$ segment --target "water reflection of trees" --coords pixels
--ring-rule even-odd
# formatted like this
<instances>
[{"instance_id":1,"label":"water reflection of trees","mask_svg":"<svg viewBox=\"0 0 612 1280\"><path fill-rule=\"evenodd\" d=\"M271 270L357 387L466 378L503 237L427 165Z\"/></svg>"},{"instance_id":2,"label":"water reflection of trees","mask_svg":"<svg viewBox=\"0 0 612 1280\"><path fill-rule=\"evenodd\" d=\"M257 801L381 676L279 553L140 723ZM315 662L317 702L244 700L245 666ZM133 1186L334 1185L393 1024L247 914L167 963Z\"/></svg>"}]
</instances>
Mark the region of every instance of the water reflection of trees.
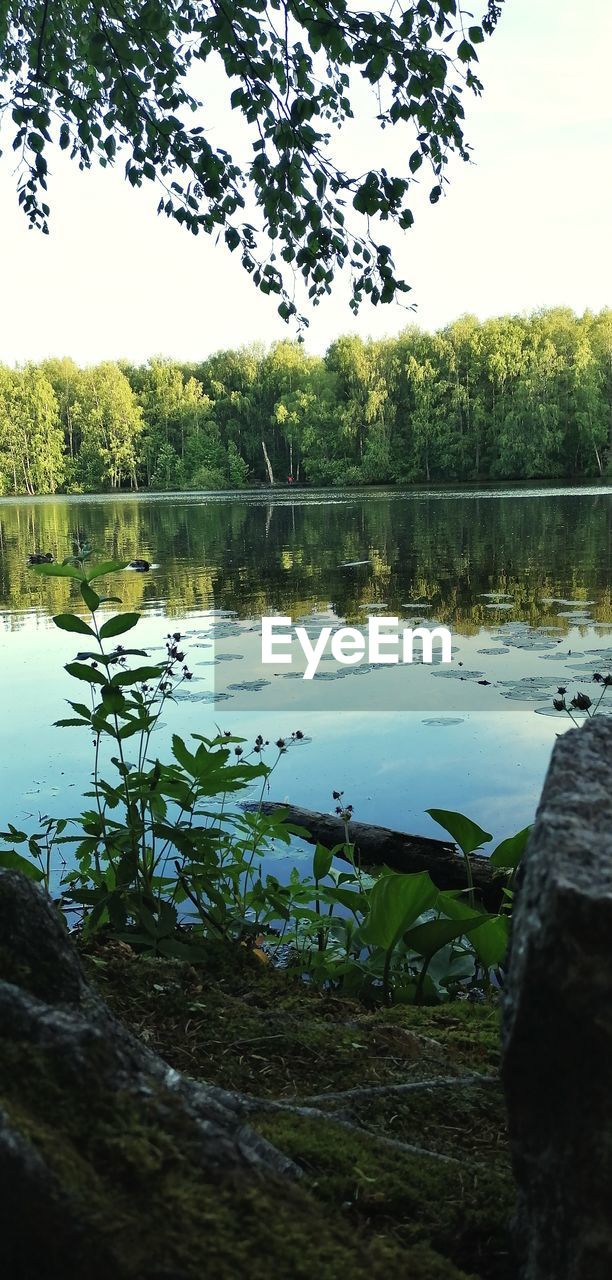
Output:
<instances>
[{"instance_id":1,"label":"water reflection of trees","mask_svg":"<svg viewBox=\"0 0 612 1280\"><path fill-rule=\"evenodd\" d=\"M54 500L0 503L0 606L10 626L20 626L20 616L31 611L50 612L79 604L74 583L40 578L27 570L27 555L33 550L52 551L58 559L68 553L72 535L80 529L103 556L129 560L137 554L160 564L152 575L123 574L120 593L129 608L163 608L171 617L214 607L235 610L242 618L279 610L295 617L331 603L338 616L363 621L363 606L378 601L404 617L410 614L405 605L420 600L430 602L426 613L468 635L496 620L482 594L508 592L513 608L499 614L499 621L520 617L533 625L566 625L556 606L543 603L549 597L595 600L590 614L599 621L612 621L610 590L611 504L606 494L538 497L415 497L405 500L351 494L347 502L270 502L251 499L203 502L185 495L170 499ZM368 565L342 569L343 562L367 559Z\"/></svg>"}]
</instances>

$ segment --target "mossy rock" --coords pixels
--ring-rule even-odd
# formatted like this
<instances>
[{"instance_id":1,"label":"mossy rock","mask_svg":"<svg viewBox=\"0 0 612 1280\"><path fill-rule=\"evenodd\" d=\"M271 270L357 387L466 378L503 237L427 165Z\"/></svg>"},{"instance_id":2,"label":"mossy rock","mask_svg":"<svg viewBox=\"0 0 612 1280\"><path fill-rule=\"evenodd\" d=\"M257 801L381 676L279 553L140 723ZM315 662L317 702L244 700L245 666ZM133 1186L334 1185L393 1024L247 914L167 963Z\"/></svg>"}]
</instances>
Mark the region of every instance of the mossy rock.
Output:
<instances>
[{"instance_id":1,"label":"mossy rock","mask_svg":"<svg viewBox=\"0 0 612 1280\"><path fill-rule=\"evenodd\" d=\"M0 1183L2 1187L4 1272L13 1280L199 1280L210 1273L223 1280L246 1274L256 1280L272 1275L335 1280L346 1274L368 1280L509 1280L504 1231L512 1199L497 1082L479 1077L495 1068L496 1009L363 1011L357 1004L321 995L286 974L280 974L241 947L203 948L200 966L139 958L124 944L99 944L84 960L89 979L49 902L32 884L14 872L0 872L0 917L4 932L0 968ZM353 1095L340 1105L330 1095L369 1084L375 1093ZM397 1086L407 1082L418 1086L407 1093Z\"/></svg>"}]
</instances>

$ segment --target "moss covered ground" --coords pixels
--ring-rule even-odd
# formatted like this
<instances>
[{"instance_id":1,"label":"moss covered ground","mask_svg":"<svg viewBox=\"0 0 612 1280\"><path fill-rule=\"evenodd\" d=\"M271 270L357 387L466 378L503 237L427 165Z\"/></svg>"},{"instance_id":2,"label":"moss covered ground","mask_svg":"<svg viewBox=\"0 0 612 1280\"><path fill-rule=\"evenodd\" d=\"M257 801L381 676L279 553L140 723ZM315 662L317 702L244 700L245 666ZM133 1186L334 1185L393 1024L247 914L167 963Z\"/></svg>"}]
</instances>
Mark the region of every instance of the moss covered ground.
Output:
<instances>
[{"instance_id":1,"label":"moss covered ground","mask_svg":"<svg viewBox=\"0 0 612 1280\"><path fill-rule=\"evenodd\" d=\"M171 1065L193 1077L261 1099L283 1102L282 1108L254 1110L249 1122L304 1169L302 1181L279 1196L275 1189L218 1187L212 1199L172 1208L187 1195L180 1176L153 1176L147 1194L157 1201L165 1184L159 1213L181 1222L180 1259L189 1254L196 1273L203 1238L207 1238L206 1272L227 1278L247 1270L251 1277L304 1275L428 1280L511 1280L516 1272L509 1254L508 1231L514 1200L501 1093L495 1081L498 1057L498 1012L496 1006L459 1003L431 1008L400 1007L372 1010L336 996L318 993L246 949L210 945L200 966L137 956L129 947L117 942L91 948L84 957L85 968L116 1015ZM327 1096L366 1087L375 1091L342 1099ZM465 1085L462 1079L476 1074L490 1079ZM397 1092L397 1085L420 1084L420 1088Z\"/></svg>"}]
</instances>

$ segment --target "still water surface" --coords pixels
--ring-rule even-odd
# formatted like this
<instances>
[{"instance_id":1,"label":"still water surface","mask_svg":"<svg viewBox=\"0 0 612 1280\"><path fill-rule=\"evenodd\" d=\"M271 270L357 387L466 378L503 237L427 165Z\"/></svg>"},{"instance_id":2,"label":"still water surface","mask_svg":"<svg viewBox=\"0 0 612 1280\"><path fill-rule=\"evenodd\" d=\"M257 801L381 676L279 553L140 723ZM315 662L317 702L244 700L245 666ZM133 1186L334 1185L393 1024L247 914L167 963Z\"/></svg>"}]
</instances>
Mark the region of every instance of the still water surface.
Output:
<instances>
[{"instance_id":1,"label":"still water surface","mask_svg":"<svg viewBox=\"0 0 612 1280\"><path fill-rule=\"evenodd\" d=\"M26 822L28 815L77 813L91 766L88 735L51 727L66 711L64 698L77 695L62 667L78 650L78 638L55 630L51 614L80 606L74 583L37 577L26 566L31 550L51 551L61 561L76 531L89 538L103 559L144 557L158 566L147 575L124 572L111 584L127 608L141 610L145 618L133 637L161 654L168 629L184 632L194 679L177 705L168 709L156 743L163 752L170 732L211 732L215 724L250 738L259 732L272 739L300 728L310 739L284 757L274 777L272 797L324 810L331 807L331 789L343 790L359 818L434 835L425 807L461 808L500 838L531 820L555 736L567 722L549 714L556 686L587 690L592 672L609 670L612 656L612 488L374 492L355 491L98 497L0 501L0 824ZM314 629L323 622L361 626L374 611L398 616L402 626L438 622L452 628L455 650L451 669L412 667L409 703L405 670L342 672L327 661L306 693L303 682L278 675L259 688L248 688L249 654L257 644L260 616L280 612Z\"/></svg>"}]
</instances>

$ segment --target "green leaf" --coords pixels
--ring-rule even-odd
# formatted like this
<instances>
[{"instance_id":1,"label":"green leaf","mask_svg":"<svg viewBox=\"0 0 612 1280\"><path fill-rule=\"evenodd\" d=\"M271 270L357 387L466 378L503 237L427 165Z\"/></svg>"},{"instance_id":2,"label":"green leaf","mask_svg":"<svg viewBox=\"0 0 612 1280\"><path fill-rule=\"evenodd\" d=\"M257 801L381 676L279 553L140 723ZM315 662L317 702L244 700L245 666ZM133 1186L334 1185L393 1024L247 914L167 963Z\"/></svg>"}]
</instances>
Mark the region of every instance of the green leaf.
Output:
<instances>
[{"instance_id":1,"label":"green leaf","mask_svg":"<svg viewBox=\"0 0 612 1280\"><path fill-rule=\"evenodd\" d=\"M86 581L82 581L80 587L81 596L88 607L93 614L97 610L101 602L100 598L94 590L90 587Z\"/></svg>"},{"instance_id":2,"label":"green leaf","mask_svg":"<svg viewBox=\"0 0 612 1280\"><path fill-rule=\"evenodd\" d=\"M332 864L333 858L332 852L317 842L317 844L313 858L313 873L314 879L318 881L324 879L328 874Z\"/></svg>"},{"instance_id":3,"label":"green leaf","mask_svg":"<svg viewBox=\"0 0 612 1280\"><path fill-rule=\"evenodd\" d=\"M472 45L467 40L462 40L458 46L457 50L457 54L460 60L464 62L467 62L477 57L476 53Z\"/></svg>"},{"instance_id":4,"label":"green leaf","mask_svg":"<svg viewBox=\"0 0 612 1280\"><path fill-rule=\"evenodd\" d=\"M474 926L470 931L471 943L478 957L486 968L497 967L503 960L507 949L509 932L509 917L505 915L491 916L469 906L464 898L456 896L454 890L439 894L438 905L450 918L463 923L465 933L465 920L474 920Z\"/></svg>"},{"instance_id":5,"label":"green leaf","mask_svg":"<svg viewBox=\"0 0 612 1280\"><path fill-rule=\"evenodd\" d=\"M512 836L501 842L493 852L490 859L491 865L504 870L513 871L520 863L526 846L531 829L531 824Z\"/></svg>"},{"instance_id":6,"label":"green leaf","mask_svg":"<svg viewBox=\"0 0 612 1280\"><path fill-rule=\"evenodd\" d=\"M381 877L369 893L369 913L360 931L364 942L388 949L394 947L399 938L423 912L433 907L439 894L427 871L408 875L393 873Z\"/></svg>"},{"instance_id":7,"label":"green leaf","mask_svg":"<svg viewBox=\"0 0 612 1280\"><path fill-rule=\"evenodd\" d=\"M472 26L468 29L468 33L471 43L475 44L484 42L484 34L482 28L478 26Z\"/></svg>"},{"instance_id":8,"label":"green leaf","mask_svg":"<svg viewBox=\"0 0 612 1280\"><path fill-rule=\"evenodd\" d=\"M470 819L458 812L434 808L425 810L429 815L452 836L464 854L468 854L481 847L492 839L492 835L484 830Z\"/></svg>"},{"instance_id":9,"label":"green leaf","mask_svg":"<svg viewBox=\"0 0 612 1280\"><path fill-rule=\"evenodd\" d=\"M86 725L88 728L90 725L90 721L80 718L66 718L54 722L54 727L73 727Z\"/></svg>"},{"instance_id":10,"label":"green leaf","mask_svg":"<svg viewBox=\"0 0 612 1280\"><path fill-rule=\"evenodd\" d=\"M54 564L45 563L31 566L32 571L42 576L65 577L73 578L82 581L85 576L84 571L72 565Z\"/></svg>"},{"instance_id":11,"label":"green leaf","mask_svg":"<svg viewBox=\"0 0 612 1280\"><path fill-rule=\"evenodd\" d=\"M477 918L458 920L441 919L429 921L415 927L404 934L404 940L408 947L424 958L429 960L442 948L457 938L470 933L481 926L481 921ZM482 922L495 917L483 915Z\"/></svg>"},{"instance_id":12,"label":"green leaf","mask_svg":"<svg viewBox=\"0 0 612 1280\"><path fill-rule=\"evenodd\" d=\"M109 682L113 685L122 686L159 680L165 669L164 663L157 666L141 666L141 667L116 673Z\"/></svg>"},{"instance_id":13,"label":"green leaf","mask_svg":"<svg viewBox=\"0 0 612 1280\"><path fill-rule=\"evenodd\" d=\"M65 669L72 677L92 684L105 685L107 681L102 673L83 663L75 662L66 664Z\"/></svg>"},{"instance_id":14,"label":"green leaf","mask_svg":"<svg viewBox=\"0 0 612 1280\"><path fill-rule=\"evenodd\" d=\"M42 870L30 861L18 853L14 850L8 850L4 851L0 851L0 867L11 870L16 870L21 872L29 878L35 881L39 882L44 879Z\"/></svg>"},{"instance_id":15,"label":"green leaf","mask_svg":"<svg viewBox=\"0 0 612 1280\"><path fill-rule=\"evenodd\" d=\"M510 921L508 915L498 915L473 931L471 935L471 941L475 951L483 965L488 969L497 967L503 962L508 948Z\"/></svg>"},{"instance_id":16,"label":"green leaf","mask_svg":"<svg viewBox=\"0 0 612 1280\"><path fill-rule=\"evenodd\" d=\"M122 634L135 627L141 615L137 613L127 613L125 614L119 614L114 617L107 620L100 629L100 638L104 639Z\"/></svg>"},{"instance_id":17,"label":"green leaf","mask_svg":"<svg viewBox=\"0 0 612 1280\"><path fill-rule=\"evenodd\" d=\"M110 684L105 683L102 688L101 693L104 710L106 712L116 713L125 711L127 705L125 698L120 689Z\"/></svg>"},{"instance_id":18,"label":"green leaf","mask_svg":"<svg viewBox=\"0 0 612 1280\"><path fill-rule=\"evenodd\" d=\"M172 753L177 761L185 771L194 777L198 774L195 755L190 753L185 743L176 733L172 738Z\"/></svg>"},{"instance_id":19,"label":"green leaf","mask_svg":"<svg viewBox=\"0 0 612 1280\"><path fill-rule=\"evenodd\" d=\"M60 629L69 632L88 635L95 638L95 632L85 621L77 615L71 614L61 614L53 617L54 624Z\"/></svg>"},{"instance_id":20,"label":"green leaf","mask_svg":"<svg viewBox=\"0 0 612 1280\"><path fill-rule=\"evenodd\" d=\"M115 572L125 569L129 562L127 561L109 561L97 564L85 571L83 575L88 582L108 573Z\"/></svg>"}]
</instances>

